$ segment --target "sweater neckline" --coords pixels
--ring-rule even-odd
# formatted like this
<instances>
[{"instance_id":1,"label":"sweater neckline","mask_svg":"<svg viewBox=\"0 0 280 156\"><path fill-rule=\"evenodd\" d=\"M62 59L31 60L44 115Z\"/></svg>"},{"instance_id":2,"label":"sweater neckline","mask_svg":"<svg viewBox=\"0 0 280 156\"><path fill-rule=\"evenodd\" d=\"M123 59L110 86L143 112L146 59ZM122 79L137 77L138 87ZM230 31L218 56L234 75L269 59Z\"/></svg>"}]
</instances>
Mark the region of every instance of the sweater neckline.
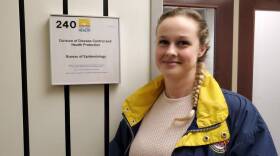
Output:
<instances>
[{"instance_id":1,"label":"sweater neckline","mask_svg":"<svg viewBox=\"0 0 280 156\"><path fill-rule=\"evenodd\" d=\"M164 100L169 103L177 103L183 101L187 101L191 100L191 94L189 94L185 96L178 98L171 98L167 96L165 91L162 91L162 95L161 95Z\"/></svg>"}]
</instances>

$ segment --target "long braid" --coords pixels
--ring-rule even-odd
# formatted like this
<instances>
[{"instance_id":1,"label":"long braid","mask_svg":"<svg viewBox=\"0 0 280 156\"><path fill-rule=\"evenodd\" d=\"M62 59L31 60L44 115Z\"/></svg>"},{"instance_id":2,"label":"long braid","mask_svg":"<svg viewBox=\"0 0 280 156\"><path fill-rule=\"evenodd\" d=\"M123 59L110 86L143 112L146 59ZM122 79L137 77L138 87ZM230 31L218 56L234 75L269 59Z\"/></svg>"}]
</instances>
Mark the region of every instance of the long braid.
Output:
<instances>
[{"instance_id":1,"label":"long braid","mask_svg":"<svg viewBox=\"0 0 280 156\"><path fill-rule=\"evenodd\" d=\"M191 119L192 119L195 114L195 111L197 108L199 96L201 86L204 80L204 73L203 75L204 63L202 62L198 62L197 64L196 75L194 83L194 85L192 93L192 107L193 107L191 111L190 111L185 117L179 118L174 119L177 121L187 121Z\"/></svg>"},{"instance_id":2,"label":"long braid","mask_svg":"<svg viewBox=\"0 0 280 156\"><path fill-rule=\"evenodd\" d=\"M199 61L197 65L196 78L194 84L192 96L192 101L193 109L196 109L198 102L200 89L204 79L203 68L204 70L204 63L200 62Z\"/></svg>"}]
</instances>

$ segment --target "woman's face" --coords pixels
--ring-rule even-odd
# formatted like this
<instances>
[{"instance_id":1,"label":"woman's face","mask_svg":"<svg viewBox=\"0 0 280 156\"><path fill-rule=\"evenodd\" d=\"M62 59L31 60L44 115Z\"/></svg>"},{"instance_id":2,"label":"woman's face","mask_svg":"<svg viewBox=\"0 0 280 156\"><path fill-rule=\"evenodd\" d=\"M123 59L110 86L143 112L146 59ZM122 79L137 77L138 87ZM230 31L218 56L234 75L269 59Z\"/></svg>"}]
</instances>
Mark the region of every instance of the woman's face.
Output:
<instances>
[{"instance_id":1,"label":"woman's face","mask_svg":"<svg viewBox=\"0 0 280 156\"><path fill-rule=\"evenodd\" d=\"M196 71L196 65L198 57L202 57L206 49L200 46L198 34L198 23L192 19L188 17L180 16L176 16L174 17L169 17L162 21L162 23L158 26L156 38L157 38L156 55L156 63L161 73L165 76L179 77L186 76L192 71Z\"/></svg>"}]
</instances>

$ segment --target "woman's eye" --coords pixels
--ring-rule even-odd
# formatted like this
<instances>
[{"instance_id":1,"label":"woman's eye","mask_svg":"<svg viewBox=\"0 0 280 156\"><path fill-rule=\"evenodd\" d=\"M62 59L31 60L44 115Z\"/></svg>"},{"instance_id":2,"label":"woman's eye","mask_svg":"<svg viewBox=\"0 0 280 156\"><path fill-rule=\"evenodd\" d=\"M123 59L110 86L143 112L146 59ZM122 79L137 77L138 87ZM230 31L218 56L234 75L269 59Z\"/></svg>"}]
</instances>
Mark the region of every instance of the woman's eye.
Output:
<instances>
[{"instance_id":1,"label":"woman's eye","mask_svg":"<svg viewBox=\"0 0 280 156\"><path fill-rule=\"evenodd\" d=\"M158 43L158 45L160 45L164 46L169 44L170 43L166 40L159 40Z\"/></svg>"},{"instance_id":2,"label":"woman's eye","mask_svg":"<svg viewBox=\"0 0 280 156\"><path fill-rule=\"evenodd\" d=\"M191 44L187 41L178 41L177 44L177 46L182 47L184 47L189 45Z\"/></svg>"}]
</instances>

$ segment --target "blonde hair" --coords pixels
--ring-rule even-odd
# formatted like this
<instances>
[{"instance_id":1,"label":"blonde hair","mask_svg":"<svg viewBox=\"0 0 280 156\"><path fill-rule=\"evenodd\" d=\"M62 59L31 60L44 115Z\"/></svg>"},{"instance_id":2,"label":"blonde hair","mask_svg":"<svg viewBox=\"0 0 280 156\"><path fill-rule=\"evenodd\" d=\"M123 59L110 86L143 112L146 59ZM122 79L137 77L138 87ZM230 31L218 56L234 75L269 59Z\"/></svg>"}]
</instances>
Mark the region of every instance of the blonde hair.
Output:
<instances>
[{"instance_id":1,"label":"blonde hair","mask_svg":"<svg viewBox=\"0 0 280 156\"><path fill-rule=\"evenodd\" d=\"M156 29L156 33L157 32L159 25L166 19L172 17L178 16L182 16L190 18L197 22L197 23L199 27L198 32L198 36L200 44L200 46L205 46L206 50L203 56L199 57L197 61L198 62L204 62L206 55L207 52L210 47L209 44L209 32L207 24L205 20L200 13L192 9L188 8L178 8L171 10L161 15L161 16L158 21Z\"/></svg>"}]
</instances>

